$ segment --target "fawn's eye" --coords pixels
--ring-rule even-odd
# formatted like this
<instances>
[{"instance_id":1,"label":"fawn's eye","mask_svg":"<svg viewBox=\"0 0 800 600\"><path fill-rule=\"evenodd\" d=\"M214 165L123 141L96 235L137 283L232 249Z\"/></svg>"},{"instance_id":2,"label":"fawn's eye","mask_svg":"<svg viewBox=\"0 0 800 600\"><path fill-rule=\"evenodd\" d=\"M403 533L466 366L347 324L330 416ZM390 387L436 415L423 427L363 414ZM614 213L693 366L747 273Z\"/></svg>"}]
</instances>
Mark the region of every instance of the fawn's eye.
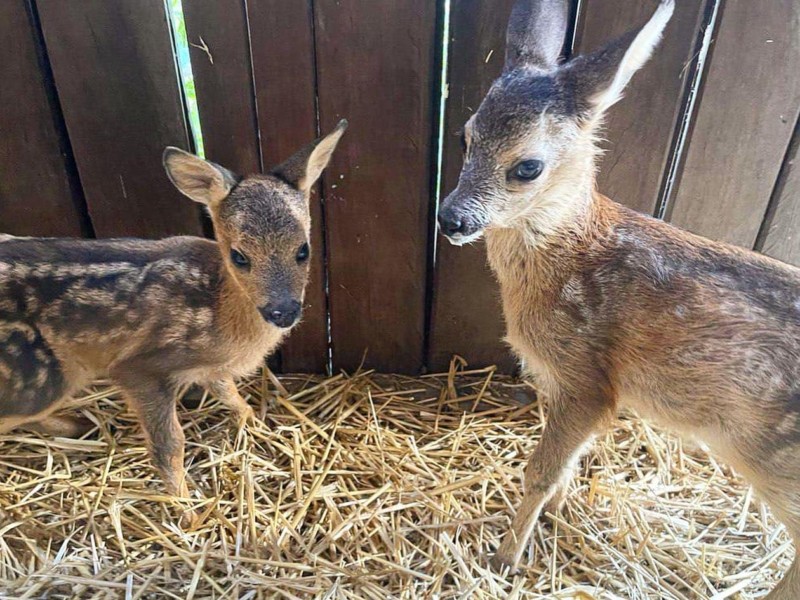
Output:
<instances>
[{"instance_id":1,"label":"fawn's eye","mask_svg":"<svg viewBox=\"0 0 800 600\"><path fill-rule=\"evenodd\" d=\"M544 164L541 160L535 159L523 161L513 168L510 174L514 179L525 181L532 181L538 178L544 170Z\"/></svg>"},{"instance_id":2,"label":"fawn's eye","mask_svg":"<svg viewBox=\"0 0 800 600\"><path fill-rule=\"evenodd\" d=\"M244 269L248 269L250 266L250 262L248 258L241 252L235 249L231 249L230 257L232 262L237 268Z\"/></svg>"},{"instance_id":3,"label":"fawn's eye","mask_svg":"<svg viewBox=\"0 0 800 600\"><path fill-rule=\"evenodd\" d=\"M302 263L306 262L309 258L310 254L310 249L308 244L304 243L298 250L296 255L296 259L298 263Z\"/></svg>"}]
</instances>

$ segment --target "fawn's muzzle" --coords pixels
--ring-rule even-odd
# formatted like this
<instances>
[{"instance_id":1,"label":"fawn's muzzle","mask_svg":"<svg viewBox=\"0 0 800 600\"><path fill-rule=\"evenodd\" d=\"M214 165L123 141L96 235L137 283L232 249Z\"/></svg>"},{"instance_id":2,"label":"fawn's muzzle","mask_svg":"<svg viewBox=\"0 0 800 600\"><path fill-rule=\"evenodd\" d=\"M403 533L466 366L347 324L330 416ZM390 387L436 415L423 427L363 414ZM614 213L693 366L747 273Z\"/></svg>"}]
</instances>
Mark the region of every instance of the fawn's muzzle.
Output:
<instances>
[{"instance_id":1,"label":"fawn's muzzle","mask_svg":"<svg viewBox=\"0 0 800 600\"><path fill-rule=\"evenodd\" d=\"M301 313L302 307L299 301L294 300L275 303L271 303L259 309L259 311L267 322L271 323L281 328L288 328L295 324L299 318Z\"/></svg>"},{"instance_id":2,"label":"fawn's muzzle","mask_svg":"<svg viewBox=\"0 0 800 600\"><path fill-rule=\"evenodd\" d=\"M469 216L457 210L452 205L443 207L439 212L438 217L439 227L442 233L453 241L458 241L467 239L481 231L482 226Z\"/></svg>"}]
</instances>

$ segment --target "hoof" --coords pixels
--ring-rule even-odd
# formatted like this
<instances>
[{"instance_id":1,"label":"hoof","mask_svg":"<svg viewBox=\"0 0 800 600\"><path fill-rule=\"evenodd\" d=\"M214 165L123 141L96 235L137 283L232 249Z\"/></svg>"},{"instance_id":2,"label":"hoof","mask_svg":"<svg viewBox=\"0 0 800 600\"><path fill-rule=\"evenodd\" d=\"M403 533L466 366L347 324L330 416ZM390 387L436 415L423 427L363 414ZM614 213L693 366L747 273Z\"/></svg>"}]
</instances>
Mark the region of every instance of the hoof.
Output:
<instances>
[{"instance_id":1,"label":"hoof","mask_svg":"<svg viewBox=\"0 0 800 600\"><path fill-rule=\"evenodd\" d=\"M254 409L248 405L247 407L237 412L236 416L239 429L243 429L246 425L251 424L256 424L258 421Z\"/></svg>"},{"instance_id":2,"label":"hoof","mask_svg":"<svg viewBox=\"0 0 800 600\"><path fill-rule=\"evenodd\" d=\"M182 512L178 522L181 529L188 530L195 530L201 523L200 516L194 509L187 509Z\"/></svg>"},{"instance_id":3,"label":"hoof","mask_svg":"<svg viewBox=\"0 0 800 600\"><path fill-rule=\"evenodd\" d=\"M68 437L78 438L82 437L97 427L94 422L87 418L74 418L72 425L72 434Z\"/></svg>"},{"instance_id":4,"label":"hoof","mask_svg":"<svg viewBox=\"0 0 800 600\"><path fill-rule=\"evenodd\" d=\"M504 574L510 577L518 574L519 571L515 563L514 556L506 551L505 552L502 545L495 554L495 555L490 558L490 566L497 574Z\"/></svg>"}]
</instances>

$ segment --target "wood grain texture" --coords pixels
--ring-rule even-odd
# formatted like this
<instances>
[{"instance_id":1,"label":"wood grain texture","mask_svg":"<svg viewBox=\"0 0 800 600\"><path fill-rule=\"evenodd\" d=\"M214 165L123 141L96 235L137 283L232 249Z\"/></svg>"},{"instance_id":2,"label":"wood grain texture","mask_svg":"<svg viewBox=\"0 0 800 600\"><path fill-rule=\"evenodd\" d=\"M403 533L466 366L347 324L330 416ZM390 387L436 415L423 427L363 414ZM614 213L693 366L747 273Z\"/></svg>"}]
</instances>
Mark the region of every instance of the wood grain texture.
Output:
<instances>
[{"instance_id":1,"label":"wood grain texture","mask_svg":"<svg viewBox=\"0 0 800 600\"><path fill-rule=\"evenodd\" d=\"M790 148L785 158L773 200L774 207L769 212L758 246L759 250L772 257L800 267L800 164L798 164L800 143L800 120L798 120Z\"/></svg>"},{"instance_id":2,"label":"wood grain texture","mask_svg":"<svg viewBox=\"0 0 800 600\"><path fill-rule=\"evenodd\" d=\"M325 178L325 205L329 255L330 299L334 367L352 370L359 366L366 351L366 367L412 373L422 369L426 294L428 228L433 170L432 133L438 102L433 97L437 16L437 3L430 0L316 0L315 15L320 119L324 130L330 129L342 117L350 119L350 129Z\"/></svg>"},{"instance_id":3,"label":"wood grain texture","mask_svg":"<svg viewBox=\"0 0 800 600\"><path fill-rule=\"evenodd\" d=\"M466 359L472 368L496 364L504 372L513 372L515 361L502 340L505 331L498 285L487 264L484 243L463 247L455 247L439 236L437 244L428 362L429 371L446 371L454 354ZM493 81L502 71L505 53L505 31L514 0L454 0L451 6L448 81L449 87L444 124L442 197L446 195L456 187L462 165L462 154L459 131L478 107Z\"/></svg>"},{"instance_id":4,"label":"wood grain texture","mask_svg":"<svg viewBox=\"0 0 800 600\"><path fill-rule=\"evenodd\" d=\"M605 134L607 151L601 161L598 182L599 190L616 201L646 214L655 215L666 166L672 150L676 126L682 116L687 84L693 73L691 65L696 57L695 49L706 0L684 0L676 3L675 12L653 57L631 81L621 102L611 109L607 117ZM595 0L584 3L579 28L576 33L576 53L591 53L622 34L647 22L657 6L656 1L626 0Z\"/></svg>"},{"instance_id":5,"label":"wood grain texture","mask_svg":"<svg viewBox=\"0 0 800 600\"><path fill-rule=\"evenodd\" d=\"M244 0L186 0L183 5L187 33L206 157L242 175L260 172L261 167L258 143L258 132L252 75L247 21Z\"/></svg>"},{"instance_id":6,"label":"wood grain texture","mask_svg":"<svg viewBox=\"0 0 800 600\"><path fill-rule=\"evenodd\" d=\"M136 236L156 238L179 233L202 234L198 206L180 195L168 181L161 164L161 155L166 145L187 147L187 135L168 23L163 0L84 0L78 4L59 0L39 0L37 5L63 111L91 218L98 236Z\"/></svg>"},{"instance_id":7,"label":"wood grain texture","mask_svg":"<svg viewBox=\"0 0 800 600\"><path fill-rule=\"evenodd\" d=\"M317 137L317 128L314 48L311 0L248 0L253 67L259 120L261 150L265 169L275 166ZM286 372L325 372L328 365L328 320L326 290L326 266L322 202L318 185L312 193L311 204L312 231L311 238L312 252L311 277L307 291L302 322L282 347L282 369ZM340 147L345 147L350 140L347 133Z\"/></svg>"},{"instance_id":8,"label":"wood grain texture","mask_svg":"<svg viewBox=\"0 0 800 600\"><path fill-rule=\"evenodd\" d=\"M57 104L53 96L52 82L48 81L45 65L40 63L37 47L40 41L27 9L27 0L8 0L0 4L0 36L4 41L0 56L0 179L0 232L18 235L45 236L82 236L90 233L76 174L70 171L67 157L68 143L62 139L58 121L60 117Z\"/></svg>"},{"instance_id":9,"label":"wood grain texture","mask_svg":"<svg viewBox=\"0 0 800 600\"><path fill-rule=\"evenodd\" d=\"M795 0L772 0L768 2L754 2L747 0L727 0L724 5L686 158L671 211L671 222L701 235L751 248L755 242L800 110L800 6Z\"/></svg>"}]
</instances>

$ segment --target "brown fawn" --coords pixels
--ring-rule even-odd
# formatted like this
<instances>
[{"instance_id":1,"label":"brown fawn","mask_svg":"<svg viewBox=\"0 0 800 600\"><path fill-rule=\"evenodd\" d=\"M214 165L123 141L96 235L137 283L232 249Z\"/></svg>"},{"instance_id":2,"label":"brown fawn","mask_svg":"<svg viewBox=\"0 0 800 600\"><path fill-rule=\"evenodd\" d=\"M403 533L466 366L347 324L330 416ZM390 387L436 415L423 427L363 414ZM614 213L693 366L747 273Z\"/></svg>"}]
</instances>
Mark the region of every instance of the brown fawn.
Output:
<instances>
[{"instance_id":1,"label":"brown fawn","mask_svg":"<svg viewBox=\"0 0 800 600\"><path fill-rule=\"evenodd\" d=\"M162 159L169 178L185 196L207 206L218 242L195 237L178 237L155 241L128 239L97 241L0 237L0 433L20 426L53 435L79 436L92 424L72 417L52 415L70 396L98 375L107 375L120 386L145 432L152 460L170 493L185 498L188 493L184 468L184 435L176 414L176 391L187 384L200 384L238 414L241 421L251 418L254 412L237 391L235 379L252 373L299 320L309 273L310 191L329 161L348 124L343 120L331 134L314 142L268 174L241 178L224 168L176 148L167 148Z\"/></svg>"},{"instance_id":2,"label":"brown fawn","mask_svg":"<svg viewBox=\"0 0 800 600\"><path fill-rule=\"evenodd\" d=\"M627 209L598 194L595 188L598 139L604 113L619 99L632 76L651 56L674 9L674 0L662 0L649 22L594 53L558 62L567 29L567 0L519 0L511 15L505 68L464 128L464 164L457 189L441 204L439 227L458 246L485 236L489 262L500 284L508 342L549 402L549 418L541 440L525 469L524 498L493 563L517 567L541 510L554 510L562 500L573 466L592 439L611 424L618 409L626 407L701 441L748 478L797 542L800 535L800 270L755 253L704 239ZM796 560L770 599L800 599L800 561Z\"/></svg>"}]
</instances>

